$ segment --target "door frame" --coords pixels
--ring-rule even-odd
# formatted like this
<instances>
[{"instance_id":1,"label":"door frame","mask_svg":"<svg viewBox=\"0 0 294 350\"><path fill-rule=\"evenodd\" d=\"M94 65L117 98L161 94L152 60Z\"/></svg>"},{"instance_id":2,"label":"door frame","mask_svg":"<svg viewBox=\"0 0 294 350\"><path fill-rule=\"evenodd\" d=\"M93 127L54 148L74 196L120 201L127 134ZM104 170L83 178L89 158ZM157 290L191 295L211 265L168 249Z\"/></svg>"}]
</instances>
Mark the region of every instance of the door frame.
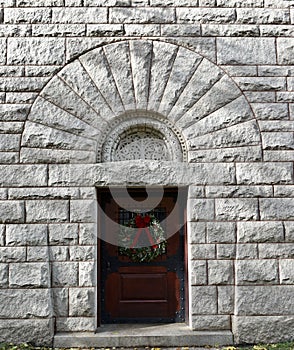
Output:
<instances>
[{"instance_id":1,"label":"door frame","mask_svg":"<svg viewBox=\"0 0 294 350\"><path fill-rule=\"evenodd\" d=\"M184 292L183 292L185 312L184 314L185 322L188 326L189 322L189 275L188 270L189 266L188 259L188 248L187 225L187 206L188 190L188 186L152 186L152 190L160 189L164 188L167 193L177 193L180 191L184 193L185 199L185 207L179 213L183 216L182 220L184 224L181 229L183 232L183 239L182 244L184 245L183 250L183 257L184 259L183 264ZM97 323L97 327L100 327L103 323L101 322L102 302L102 293L101 289L102 273L102 243L101 234L98 234L97 245L97 265L96 269L97 281L97 293L96 297L97 305L97 313L96 317ZM105 193L109 193L109 186L102 187L96 187L98 206L101 211L102 207L101 204L102 198ZM140 186L136 187L132 186L128 186L127 188L134 192L137 191L139 192L145 189L145 186ZM97 223L98 227L97 228L99 233L100 228L99 219L99 209L97 215L98 218ZM120 188L125 189L125 186L116 186L118 190Z\"/></svg>"}]
</instances>

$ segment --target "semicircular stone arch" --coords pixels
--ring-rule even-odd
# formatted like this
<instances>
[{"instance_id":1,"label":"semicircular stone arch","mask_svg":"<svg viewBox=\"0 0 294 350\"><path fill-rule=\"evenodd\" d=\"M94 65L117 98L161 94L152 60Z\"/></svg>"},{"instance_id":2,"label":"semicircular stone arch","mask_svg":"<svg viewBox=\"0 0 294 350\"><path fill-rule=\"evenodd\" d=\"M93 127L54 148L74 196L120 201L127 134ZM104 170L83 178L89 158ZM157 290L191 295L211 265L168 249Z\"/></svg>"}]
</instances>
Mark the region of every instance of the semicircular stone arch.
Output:
<instances>
[{"instance_id":1,"label":"semicircular stone arch","mask_svg":"<svg viewBox=\"0 0 294 350\"><path fill-rule=\"evenodd\" d=\"M57 75L53 77L41 92L33 104L23 131L20 156L21 162L72 163L91 163L103 161L106 144L116 134L114 130L122 121L129 120L125 128L145 125L144 118L155 124L160 122L170 132L178 138L179 146L183 154L181 159L177 156L171 160L195 162L254 161L259 161L262 157L260 133L254 116L249 104L239 88L225 72L207 59L191 50L176 45L158 41L144 40L131 40L109 44L89 51L64 67ZM112 160L106 156L105 161Z\"/></svg>"}]
</instances>

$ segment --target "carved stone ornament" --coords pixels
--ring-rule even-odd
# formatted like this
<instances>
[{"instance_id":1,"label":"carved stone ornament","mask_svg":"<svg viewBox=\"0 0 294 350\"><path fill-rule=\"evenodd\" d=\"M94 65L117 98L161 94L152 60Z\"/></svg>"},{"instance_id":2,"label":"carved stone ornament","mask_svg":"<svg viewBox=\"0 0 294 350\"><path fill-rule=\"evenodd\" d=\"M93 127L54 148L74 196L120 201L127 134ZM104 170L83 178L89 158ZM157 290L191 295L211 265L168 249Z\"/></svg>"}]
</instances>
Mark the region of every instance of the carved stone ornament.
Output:
<instances>
[{"instance_id":1,"label":"carved stone ornament","mask_svg":"<svg viewBox=\"0 0 294 350\"><path fill-rule=\"evenodd\" d=\"M187 155L186 146L183 138L179 131L169 122L162 117L145 112L134 112L125 115L116 120L110 127L102 145L102 150L99 161L105 162L116 161L137 160L141 159L146 160L177 161L179 162L186 161Z\"/></svg>"}]
</instances>

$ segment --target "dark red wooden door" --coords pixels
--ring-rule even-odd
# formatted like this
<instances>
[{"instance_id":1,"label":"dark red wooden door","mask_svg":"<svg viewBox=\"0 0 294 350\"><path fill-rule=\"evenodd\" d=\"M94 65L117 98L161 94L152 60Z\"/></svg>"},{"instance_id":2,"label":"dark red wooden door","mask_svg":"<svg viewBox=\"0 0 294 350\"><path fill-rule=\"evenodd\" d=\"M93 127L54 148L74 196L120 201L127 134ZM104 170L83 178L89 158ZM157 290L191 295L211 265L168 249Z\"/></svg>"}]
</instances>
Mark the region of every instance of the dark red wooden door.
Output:
<instances>
[{"instance_id":1,"label":"dark red wooden door","mask_svg":"<svg viewBox=\"0 0 294 350\"><path fill-rule=\"evenodd\" d=\"M100 277L102 286L101 295L101 323L167 322L184 322L184 275L184 239L183 230L180 230L167 239L166 252L149 262L134 262L128 257L121 254L117 246L101 240L101 272ZM104 215L121 224L125 224L134 214L134 210L140 209L140 203L136 207L122 208L112 197L108 191L104 191L100 196L100 205L103 209L103 213L100 217L100 230L104 230L108 237L118 234L109 231L114 230L109 223L105 224ZM173 219L166 225L174 227L175 221L182 214L177 206L177 192L166 188L163 197L158 206L147 213L154 215L158 221L162 221L173 211ZM145 199L145 190L129 190L130 195L139 202ZM165 231L173 227L163 227ZM156 197L156 190L152 195Z\"/></svg>"}]
</instances>

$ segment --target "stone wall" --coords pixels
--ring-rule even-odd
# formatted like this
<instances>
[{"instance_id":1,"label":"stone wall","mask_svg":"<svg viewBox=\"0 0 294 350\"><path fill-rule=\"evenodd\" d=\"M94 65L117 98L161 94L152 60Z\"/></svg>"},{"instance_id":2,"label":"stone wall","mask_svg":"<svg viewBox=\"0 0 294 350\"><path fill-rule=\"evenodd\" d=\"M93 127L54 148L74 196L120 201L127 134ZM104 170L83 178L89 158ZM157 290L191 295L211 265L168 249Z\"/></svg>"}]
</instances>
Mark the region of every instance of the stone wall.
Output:
<instances>
[{"instance_id":1,"label":"stone wall","mask_svg":"<svg viewBox=\"0 0 294 350\"><path fill-rule=\"evenodd\" d=\"M190 265L190 326L195 330L232 330L237 343L294 339L293 299L294 295L294 169L294 0L5 0L0 0L0 281L0 341L28 341L40 344L51 344L55 332L95 331L96 325L96 263L99 258L96 251L97 210L96 187L112 185L160 185L189 186L188 221ZM104 130L96 114L102 110L97 94L90 95L97 86L107 100L109 122L128 110L145 109L162 114L180 130L188 149L188 163L135 162L118 164L96 163ZM99 63L97 72L91 65L91 56L97 59L100 48L108 55L109 70ZM170 54L170 59L162 53L157 63L159 68L146 78L156 47ZM89 68L94 86L88 90L80 64ZM130 56L117 55L126 46L131 47ZM144 59L137 53L136 44L146 49ZM114 81L116 95L111 93L111 76ZM159 89L163 80L170 90ZM187 113L197 101L193 114ZM177 119L179 109L185 118ZM145 96L146 88L153 93Z\"/></svg>"}]
</instances>

